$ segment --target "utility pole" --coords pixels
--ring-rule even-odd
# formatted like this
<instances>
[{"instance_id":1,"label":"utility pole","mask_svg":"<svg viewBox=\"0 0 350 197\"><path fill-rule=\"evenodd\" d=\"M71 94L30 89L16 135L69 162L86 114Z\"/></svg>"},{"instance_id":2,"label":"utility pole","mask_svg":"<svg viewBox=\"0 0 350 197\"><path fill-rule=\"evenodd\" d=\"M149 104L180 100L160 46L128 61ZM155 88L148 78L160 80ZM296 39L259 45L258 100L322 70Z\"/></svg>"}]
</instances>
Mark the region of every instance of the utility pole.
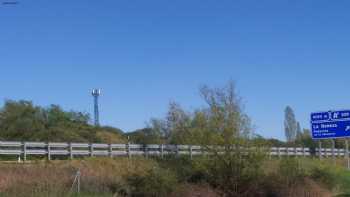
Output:
<instances>
[{"instance_id":1,"label":"utility pole","mask_svg":"<svg viewBox=\"0 0 350 197\"><path fill-rule=\"evenodd\" d=\"M94 99L94 124L95 126L99 126L100 125L99 120L99 106L98 99L101 93L101 90L99 89L93 89L92 91L92 95Z\"/></svg>"}]
</instances>

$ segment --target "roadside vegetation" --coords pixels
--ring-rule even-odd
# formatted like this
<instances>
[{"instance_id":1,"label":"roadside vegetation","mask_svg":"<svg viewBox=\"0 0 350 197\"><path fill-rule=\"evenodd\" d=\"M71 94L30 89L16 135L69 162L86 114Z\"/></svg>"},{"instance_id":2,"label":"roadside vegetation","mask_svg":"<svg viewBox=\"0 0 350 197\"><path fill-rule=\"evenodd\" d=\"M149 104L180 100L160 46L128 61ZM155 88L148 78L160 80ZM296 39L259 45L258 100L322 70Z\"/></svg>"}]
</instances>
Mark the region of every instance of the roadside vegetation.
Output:
<instances>
[{"instance_id":1,"label":"roadside vegetation","mask_svg":"<svg viewBox=\"0 0 350 197\"><path fill-rule=\"evenodd\" d=\"M222 196L244 196L248 197L259 196L291 196L334 196L349 193L350 183L350 172L339 166L334 166L329 160L320 161L313 159L290 158L270 160L266 158L257 160L245 159L239 164L235 161L237 166L230 168L208 157L198 157L191 160L185 157L178 158L154 159L147 159L141 157L132 159L122 158L90 158L82 160L42 162L38 161L26 164L0 164L0 196L48 196L52 197L69 196L178 196L186 197L195 196L213 197ZM74 179L78 169L81 173L80 180L80 193L77 192L78 186Z\"/></svg>"},{"instance_id":2,"label":"roadside vegetation","mask_svg":"<svg viewBox=\"0 0 350 197\"><path fill-rule=\"evenodd\" d=\"M0 111L0 140L43 141L58 141L121 143L129 142L143 144L190 144L203 146L209 154L195 157L191 159L185 156L169 156L162 159L137 157L129 158L94 158L60 161L35 160L31 163L21 164L0 164L0 196L147 196L179 196L183 197L196 196L217 197L215 196L250 197L260 196L265 197L296 197L331 196L350 193L350 172L343 168L342 159L335 165L326 159L320 161L314 158L269 158L266 150L271 146L303 146L310 147L315 146L307 129L301 130L300 125L296 120L290 107L286 109L286 136L289 141L285 142L274 139L266 139L256 134L249 117L244 111L242 100L237 93L233 82L229 82L224 88L213 88L206 86L200 87L200 94L207 105L192 111L186 111L177 103L170 103L168 112L164 118L150 120L147 127L133 132L125 133L116 128L108 127L94 127L89 124L90 119L88 114L77 112L67 112L55 105L45 108L37 106L27 101L6 101L4 106ZM81 173L80 184L73 182L78 171Z\"/></svg>"},{"instance_id":3,"label":"roadside vegetation","mask_svg":"<svg viewBox=\"0 0 350 197\"><path fill-rule=\"evenodd\" d=\"M25 141L43 141L66 142L92 142L121 143L126 141L123 137L123 132L119 129L111 127L95 127L89 124L90 116L86 113L71 111L65 111L60 107L56 105L52 105L48 107L35 106L32 102L21 100L19 101L7 100L4 105L0 110L0 140Z\"/></svg>"}]
</instances>

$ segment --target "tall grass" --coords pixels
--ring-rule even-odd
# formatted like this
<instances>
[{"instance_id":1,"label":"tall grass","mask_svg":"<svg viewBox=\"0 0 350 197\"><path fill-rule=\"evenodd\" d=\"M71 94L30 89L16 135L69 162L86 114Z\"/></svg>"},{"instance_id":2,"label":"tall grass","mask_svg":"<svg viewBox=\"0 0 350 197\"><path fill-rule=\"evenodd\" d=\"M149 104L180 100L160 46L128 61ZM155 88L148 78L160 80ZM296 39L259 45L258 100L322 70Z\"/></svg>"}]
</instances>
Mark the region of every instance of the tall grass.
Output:
<instances>
[{"instance_id":1,"label":"tall grass","mask_svg":"<svg viewBox=\"0 0 350 197\"><path fill-rule=\"evenodd\" d=\"M157 166L156 162L140 158L136 159L131 159L119 158L116 160L105 158L94 159L52 162L41 162L29 164L0 164L0 188L1 196L65 196L74 195L76 188L75 184L72 190L73 181L78 170L82 173L80 178L81 182L80 189L84 195L95 195L99 196L103 194L118 194L125 195L129 194L130 187L127 182L128 177L136 175L142 177L147 175L150 170Z\"/></svg>"},{"instance_id":2,"label":"tall grass","mask_svg":"<svg viewBox=\"0 0 350 197\"><path fill-rule=\"evenodd\" d=\"M0 164L0 196L48 196L52 197L71 196L164 196L179 196L183 197L201 194L200 196L232 196L243 197L257 196L268 197L273 196L280 197L308 197L329 196L350 193L350 172L340 165L340 159L335 166L332 161L325 159L321 161L315 159L299 158L270 159L263 157L254 157L238 158L234 157L226 158L222 164L219 160L215 161L209 157L197 157L192 160L187 157L170 157L163 159L147 159L139 157L130 159L124 158L91 158L83 160L61 161L44 161L27 164ZM75 175L79 169L81 173L80 195L76 193L76 185L72 186Z\"/></svg>"}]
</instances>

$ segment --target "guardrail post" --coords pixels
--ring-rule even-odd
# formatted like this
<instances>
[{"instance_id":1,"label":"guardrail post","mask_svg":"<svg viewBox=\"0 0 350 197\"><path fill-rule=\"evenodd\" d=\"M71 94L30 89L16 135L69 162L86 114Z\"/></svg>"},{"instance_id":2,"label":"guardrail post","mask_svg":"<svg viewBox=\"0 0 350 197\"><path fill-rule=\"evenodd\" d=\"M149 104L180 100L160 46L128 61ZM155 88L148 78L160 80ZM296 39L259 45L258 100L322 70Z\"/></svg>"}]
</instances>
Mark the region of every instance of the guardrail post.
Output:
<instances>
[{"instance_id":1,"label":"guardrail post","mask_svg":"<svg viewBox=\"0 0 350 197\"><path fill-rule=\"evenodd\" d=\"M148 149L147 144L144 144L144 154L147 159L148 157Z\"/></svg>"},{"instance_id":2,"label":"guardrail post","mask_svg":"<svg viewBox=\"0 0 350 197\"><path fill-rule=\"evenodd\" d=\"M113 158L113 151L112 144L110 144L108 145L109 149L109 154L110 158Z\"/></svg>"},{"instance_id":3,"label":"guardrail post","mask_svg":"<svg viewBox=\"0 0 350 197\"><path fill-rule=\"evenodd\" d=\"M93 153L94 149L93 145L94 144L90 143L90 157L93 157L95 155Z\"/></svg>"},{"instance_id":4,"label":"guardrail post","mask_svg":"<svg viewBox=\"0 0 350 197\"><path fill-rule=\"evenodd\" d=\"M179 155L179 150L178 145L175 145L175 152L177 158Z\"/></svg>"},{"instance_id":5,"label":"guardrail post","mask_svg":"<svg viewBox=\"0 0 350 197\"><path fill-rule=\"evenodd\" d=\"M127 154L128 158L131 158L130 145L129 141L126 145L127 150Z\"/></svg>"},{"instance_id":6,"label":"guardrail post","mask_svg":"<svg viewBox=\"0 0 350 197\"><path fill-rule=\"evenodd\" d=\"M190 157L191 161L193 157L193 154L192 145L189 145Z\"/></svg>"},{"instance_id":7,"label":"guardrail post","mask_svg":"<svg viewBox=\"0 0 350 197\"><path fill-rule=\"evenodd\" d=\"M69 151L70 159L73 159L73 149L72 144L70 141L69 145L68 149L69 147Z\"/></svg>"},{"instance_id":8,"label":"guardrail post","mask_svg":"<svg viewBox=\"0 0 350 197\"><path fill-rule=\"evenodd\" d=\"M161 157L163 160L164 156L164 145L162 144L161 143L160 148Z\"/></svg>"},{"instance_id":9,"label":"guardrail post","mask_svg":"<svg viewBox=\"0 0 350 197\"><path fill-rule=\"evenodd\" d=\"M340 150L339 148L335 148L335 155L336 159L338 156L339 158Z\"/></svg>"},{"instance_id":10,"label":"guardrail post","mask_svg":"<svg viewBox=\"0 0 350 197\"><path fill-rule=\"evenodd\" d=\"M27 158L26 147L26 142L23 142L22 146L23 144L23 161L25 162Z\"/></svg>"},{"instance_id":11,"label":"guardrail post","mask_svg":"<svg viewBox=\"0 0 350 197\"><path fill-rule=\"evenodd\" d=\"M281 152L280 147L277 147L277 150L278 158L281 158Z\"/></svg>"},{"instance_id":12,"label":"guardrail post","mask_svg":"<svg viewBox=\"0 0 350 197\"><path fill-rule=\"evenodd\" d=\"M51 155L50 148L51 150L50 145L50 144L48 141L47 146L48 158L49 162L51 159Z\"/></svg>"},{"instance_id":13,"label":"guardrail post","mask_svg":"<svg viewBox=\"0 0 350 197\"><path fill-rule=\"evenodd\" d=\"M294 151L295 157L298 157L298 152L297 147L294 147Z\"/></svg>"},{"instance_id":14,"label":"guardrail post","mask_svg":"<svg viewBox=\"0 0 350 197\"><path fill-rule=\"evenodd\" d=\"M306 156L305 147L302 147L302 154L304 158Z\"/></svg>"}]
</instances>

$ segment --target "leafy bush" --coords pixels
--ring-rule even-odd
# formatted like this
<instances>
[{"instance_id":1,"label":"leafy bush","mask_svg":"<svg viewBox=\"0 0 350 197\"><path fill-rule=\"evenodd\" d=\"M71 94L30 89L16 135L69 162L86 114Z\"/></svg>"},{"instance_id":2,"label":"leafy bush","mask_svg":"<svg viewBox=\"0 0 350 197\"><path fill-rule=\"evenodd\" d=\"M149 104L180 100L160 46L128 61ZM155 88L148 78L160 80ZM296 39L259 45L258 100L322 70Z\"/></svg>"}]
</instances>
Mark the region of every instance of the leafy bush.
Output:
<instances>
[{"instance_id":1,"label":"leafy bush","mask_svg":"<svg viewBox=\"0 0 350 197\"><path fill-rule=\"evenodd\" d=\"M344 166L335 165L330 161L325 160L321 162L317 161L319 162L314 161L311 170L310 177L323 185L328 189L340 192L350 193L350 171L343 167Z\"/></svg>"},{"instance_id":2,"label":"leafy bush","mask_svg":"<svg viewBox=\"0 0 350 197\"><path fill-rule=\"evenodd\" d=\"M208 182L210 185L219 190L230 196L256 196L258 191L259 186L261 178L264 176L262 166L264 160L264 156L259 153L255 152L243 153L245 152L237 152L233 153L228 153L221 155L216 155L209 157L204 157L196 159L194 166L197 177L200 180Z\"/></svg>"},{"instance_id":3,"label":"leafy bush","mask_svg":"<svg viewBox=\"0 0 350 197\"><path fill-rule=\"evenodd\" d=\"M297 158L285 158L280 161L279 166L277 173L281 179L284 179L281 181L289 187L291 187L294 185L298 183L303 182L304 178L306 177L306 173L305 169L301 167L300 162Z\"/></svg>"},{"instance_id":4,"label":"leafy bush","mask_svg":"<svg viewBox=\"0 0 350 197\"><path fill-rule=\"evenodd\" d=\"M198 172L194 166L194 164L197 159L197 158L193 160L189 157L187 156L183 156L179 155L179 156L172 155L168 155L163 158L156 158L157 161L160 167L165 168L170 170L176 174L179 181L182 182L194 182L196 183L201 181L199 180L197 181L195 177Z\"/></svg>"},{"instance_id":5,"label":"leafy bush","mask_svg":"<svg viewBox=\"0 0 350 197\"><path fill-rule=\"evenodd\" d=\"M311 170L311 178L323 184L330 189L334 188L337 184L337 178L335 175L334 170L331 169L330 166L324 165L324 164L322 165L318 165L314 166Z\"/></svg>"},{"instance_id":6,"label":"leafy bush","mask_svg":"<svg viewBox=\"0 0 350 197\"><path fill-rule=\"evenodd\" d=\"M157 167L156 167L152 169L144 176L136 175L131 176L128 178L128 182L131 188L132 197L133 196L147 196L164 197L169 195L176 188L177 184L177 179L174 173L173 173L169 170Z\"/></svg>"}]
</instances>

